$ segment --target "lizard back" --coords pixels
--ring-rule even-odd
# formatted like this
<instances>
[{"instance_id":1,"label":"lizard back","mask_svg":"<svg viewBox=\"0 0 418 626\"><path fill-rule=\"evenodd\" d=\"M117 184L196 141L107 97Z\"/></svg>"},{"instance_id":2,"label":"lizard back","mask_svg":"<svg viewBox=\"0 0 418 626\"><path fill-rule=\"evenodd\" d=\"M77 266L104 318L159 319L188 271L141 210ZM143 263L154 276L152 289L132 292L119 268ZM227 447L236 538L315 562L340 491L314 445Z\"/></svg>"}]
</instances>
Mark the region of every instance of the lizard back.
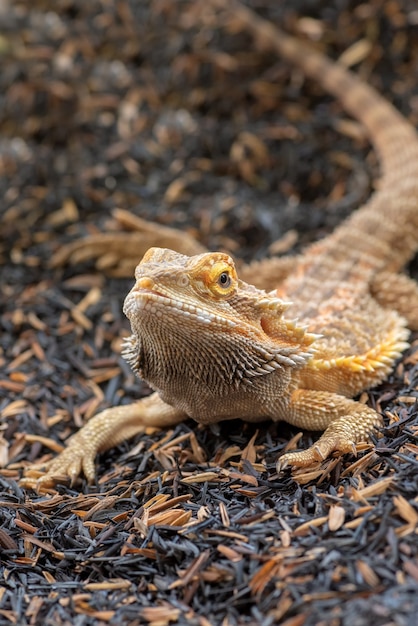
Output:
<instances>
[{"instance_id":1,"label":"lizard back","mask_svg":"<svg viewBox=\"0 0 418 626\"><path fill-rule=\"evenodd\" d=\"M381 171L378 188L367 202L329 236L311 246L296 260L293 270L277 291L279 296L292 302L291 312L306 323L308 330L323 335L315 343L317 352L305 380L316 388L326 388L332 375L342 378L334 384L344 392L354 393L383 379L395 360L406 346L407 331L405 320L394 311L385 310L370 296L370 284L377 273L384 271L398 271L418 250L418 136L411 124L371 86L367 84L341 64L333 61L259 17L242 5L235 3L234 17L244 23L257 38L260 45L269 47L300 68L304 74L318 83L329 93L335 96L349 114L362 123L372 144L378 155ZM346 389L347 370L352 384ZM370 369L370 380L365 372Z\"/></svg>"}]
</instances>

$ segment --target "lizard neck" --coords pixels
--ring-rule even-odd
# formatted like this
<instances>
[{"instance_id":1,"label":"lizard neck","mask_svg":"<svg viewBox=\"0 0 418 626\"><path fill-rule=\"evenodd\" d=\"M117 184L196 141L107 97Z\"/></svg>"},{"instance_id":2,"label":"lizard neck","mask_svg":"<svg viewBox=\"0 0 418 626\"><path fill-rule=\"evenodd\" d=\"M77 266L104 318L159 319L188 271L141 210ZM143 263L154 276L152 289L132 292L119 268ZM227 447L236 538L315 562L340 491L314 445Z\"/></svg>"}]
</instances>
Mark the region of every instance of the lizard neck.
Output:
<instances>
[{"instance_id":1,"label":"lizard neck","mask_svg":"<svg viewBox=\"0 0 418 626\"><path fill-rule=\"evenodd\" d=\"M140 339L135 334L126 340L123 354L140 378L146 381L152 389L158 392L163 401L175 407L200 423L211 423L227 419L239 418L251 421L263 420L276 414L291 381L294 368L290 366L275 368L268 366L272 371L262 370L261 361L257 365L259 375L247 376L244 370L249 367L251 355L245 355L242 349L234 351L227 345L217 344L215 353L213 342L207 341L201 336L198 342L189 336L188 341L183 344L173 340L173 335L169 332L162 332L157 342L154 337L143 335Z\"/></svg>"}]
</instances>

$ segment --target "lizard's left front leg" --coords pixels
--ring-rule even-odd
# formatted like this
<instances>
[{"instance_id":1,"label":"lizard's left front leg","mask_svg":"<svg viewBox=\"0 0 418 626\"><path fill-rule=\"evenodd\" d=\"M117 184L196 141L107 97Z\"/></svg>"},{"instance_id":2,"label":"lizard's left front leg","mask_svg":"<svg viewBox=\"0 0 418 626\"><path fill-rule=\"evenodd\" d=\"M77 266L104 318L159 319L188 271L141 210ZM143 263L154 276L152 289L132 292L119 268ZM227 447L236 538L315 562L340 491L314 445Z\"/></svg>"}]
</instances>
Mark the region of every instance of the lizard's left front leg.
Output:
<instances>
[{"instance_id":1,"label":"lizard's left front leg","mask_svg":"<svg viewBox=\"0 0 418 626\"><path fill-rule=\"evenodd\" d=\"M378 413L364 404L334 393L320 391L300 389L293 392L288 405L286 415L282 416L286 422L306 430L326 430L315 444L306 450L286 453L278 461L278 470L288 465L303 466L325 459L334 451L338 451L342 453L355 452L355 444L360 441L366 441L374 428L382 424L382 419Z\"/></svg>"},{"instance_id":2,"label":"lizard's left front leg","mask_svg":"<svg viewBox=\"0 0 418 626\"><path fill-rule=\"evenodd\" d=\"M90 420L75 434L70 438L65 449L56 457L42 465L28 467L21 481L22 486L32 488L49 487L66 478L72 482L83 472L89 482L93 481L95 473L95 458L98 453L117 445L143 431L148 427L163 428L175 425L186 419L187 415L162 401L157 392L152 395L142 399L135 403L109 408L96 415Z\"/></svg>"}]
</instances>

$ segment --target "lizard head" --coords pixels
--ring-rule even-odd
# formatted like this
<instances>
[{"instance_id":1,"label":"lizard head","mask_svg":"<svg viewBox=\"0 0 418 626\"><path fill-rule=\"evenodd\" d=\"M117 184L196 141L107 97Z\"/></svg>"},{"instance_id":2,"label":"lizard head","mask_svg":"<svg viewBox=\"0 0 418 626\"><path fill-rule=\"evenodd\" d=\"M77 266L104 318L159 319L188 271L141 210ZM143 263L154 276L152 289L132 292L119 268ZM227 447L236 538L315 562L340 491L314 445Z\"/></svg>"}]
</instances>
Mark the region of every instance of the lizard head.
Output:
<instances>
[{"instance_id":1,"label":"lizard head","mask_svg":"<svg viewBox=\"0 0 418 626\"><path fill-rule=\"evenodd\" d=\"M190 257L166 249L150 248L135 271L136 283L125 299L124 311L130 321L133 333L123 354L143 378L152 384L162 377L161 370L166 368L164 376L169 378L177 375L197 376L204 361L208 374L223 384L252 384L257 377L269 375L278 369L301 367L311 356L312 336L294 322L284 319L283 314L289 305L273 295L245 283L239 279L232 258L225 253L206 253Z\"/></svg>"}]
</instances>

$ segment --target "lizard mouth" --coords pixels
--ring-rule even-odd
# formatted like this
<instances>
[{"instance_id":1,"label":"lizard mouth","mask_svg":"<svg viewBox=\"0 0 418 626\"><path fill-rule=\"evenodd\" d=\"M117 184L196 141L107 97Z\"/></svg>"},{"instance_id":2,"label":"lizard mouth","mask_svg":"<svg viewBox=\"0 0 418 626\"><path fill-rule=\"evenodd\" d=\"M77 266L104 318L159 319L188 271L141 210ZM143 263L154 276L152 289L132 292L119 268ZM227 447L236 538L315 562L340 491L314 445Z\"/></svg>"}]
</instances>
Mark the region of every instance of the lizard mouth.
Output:
<instances>
[{"instance_id":1,"label":"lizard mouth","mask_svg":"<svg viewBox=\"0 0 418 626\"><path fill-rule=\"evenodd\" d=\"M136 315L140 315L142 311L152 308L153 304L155 308L163 308L171 299L167 296L163 294L147 288L140 288L142 289L135 288L129 292L125 299L123 309L125 315L130 319Z\"/></svg>"}]
</instances>

